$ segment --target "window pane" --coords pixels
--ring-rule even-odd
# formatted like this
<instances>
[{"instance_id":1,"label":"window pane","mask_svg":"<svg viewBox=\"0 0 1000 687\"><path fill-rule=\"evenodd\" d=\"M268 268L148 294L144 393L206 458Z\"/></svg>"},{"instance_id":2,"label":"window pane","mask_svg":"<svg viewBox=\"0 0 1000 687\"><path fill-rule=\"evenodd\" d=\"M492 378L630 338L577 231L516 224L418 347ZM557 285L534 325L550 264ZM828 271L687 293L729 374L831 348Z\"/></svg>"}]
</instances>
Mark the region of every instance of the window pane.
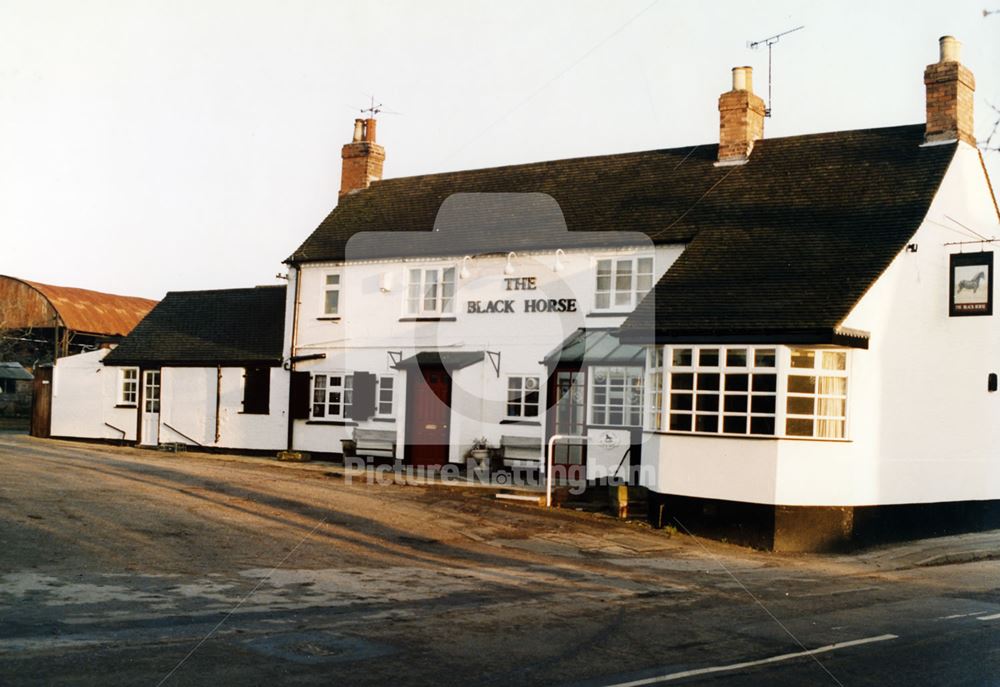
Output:
<instances>
[{"instance_id":1,"label":"window pane","mask_svg":"<svg viewBox=\"0 0 1000 687\"><path fill-rule=\"evenodd\" d=\"M340 284L340 274L327 274L326 277L326 285L331 286L336 286Z\"/></svg>"},{"instance_id":2,"label":"window pane","mask_svg":"<svg viewBox=\"0 0 1000 687\"><path fill-rule=\"evenodd\" d=\"M597 294L595 298L595 308L600 309L606 309L610 307L610 293L605 293L603 294Z\"/></svg>"},{"instance_id":3,"label":"window pane","mask_svg":"<svg viewBox=\"0 0 1000 687\"><path fill-rule=\"evenodd\" d=\"M747 427L747 418L744 416L725 416L723 423L723 432L726 433L745 434Z\"/></svg>"},{"instance_id":4,"label":"window pane","mask_svg":"<svg viewBox=\"0 0 1000 687\"><path fill-rule=\"evenodd\" d=\"M771 395L753 395L751 401L751 413L766 413L771 414L775 413L776 407L776 397Z\"/></svg>"},{"instance_id":5,"label":"window pane","mask_svg":"<svg viewBox=\"0 0 1000 687\"><path fill-rule=\"evenodd\" d=\"M822 365L823 369L832 370L846 370L846 352L826 351L822 355Z\"/></svg>"},{"instance_id":6,"label":"window pane","mask_svg":"<svg viewBox=\"0 0 1000 687\"><path fill-rule=\"evenodd\" d=\"M719 390L720 376L718 373L699 373L697 376L697 388L700 390Z\"/></svg>"},{"instance_id":7,"label":"window pane","mask_svg":"<svg viewBox=\"0 0 1000 687\"><path fill-rule=\"evenodd\" d=\"M695 423L695 431L700 432L707 432L714 433L718 432L718 415L697 415Z\"/></svg>"},{"instance_id":8,"label":"window pane","mask_svg":"<svg viewBox=\"0 0 1000 687\"><path fill-rule=\"evenodd\" d=\"M776 375L770 374L754 374L753 377L752 387L754 392L772 392L776 391Z\"/></svg>"},{"instance_id":9,"label":"window pane","mask_svg":"<svg viewBox=\"0 0 1000 687\"><path fill-rule=\"evenodd\" d=\"M692 401L693 397L692 394L681 394L675 393L671 395L671 410L692 410Z\"/></svg>"},{"instance_id":10,"label":"window pane","mask_svg":"<svg viewBox=\"0 0 1000 687\"><path fill-rule=\"evenodd\" d=\"M818 398L816 404L816 414L819 416L841 418L846 415L846 400L842 398Z\"/></svg>"},{"instance_id":11,"label":"window pane","mask_svg":"<svg viewBox=\"0 0 1000 687\"><path fill-rule=\"evenodd\" d=\"M699 365L707 367L717 367L719 364L719 353L718 349L703 349L699 351Z\"/></svg>"},{"instance_id":12,"label":"window pane","mask_svg":"<svg viewBox=\"0 0 1000 687\"><path fill-rule=\"evenodd\" d=\"M815 367L815 351L802 349L793 349L791 356L791 367L796 368L811 368Z\"/></svg>"},{"instance_id":13,"label":"window pane","mask_svg":"<svg viewBox=\"0 0 1000 687\"><path fill-rule=\"evenodd\" d=\"M692 349L672 349L672 365L676 367L688 367L692 365Z\"/></svg>"},{"instance_id":14,"label":"window pane","mask_svg":"<svg viewBox=\"0 0 1000 687\"><path fill-rule=\"evenodd\" d=\"M776 363L776 356L775 349L757 349L755 352L755 367L774 367Z\"/></svg>"},{"instance_id":15,"label":"window pane","mask_svg":"<svg viewBox=\"0 0 1000 687\"><path fill-rule=\"evenodd\" d=\"M816 386L816 377L808 376L790 375L788 378L788 392L793 393L815 394Z\"/></svg>"},{"instance_id":16,"label":"window pane","mask_svg":"<svg viewBox=\"0 0 1000 687\"><path fill-rule=\"evenodd\" d=\"M818 393L824 395L846 395L847 387L847 379L843 377L820 377L818 381Z\"/></svg>"},{"instance_id":17,"label":"window pane","mask_svg":"<svg viewBox=\"0 0 1000 687\"><path fill-rule=\"evenodd\" d=\"M775 419L772 417L751 417L750 424L750 433L757 435L775 435Z\"/></svg>"},{"instance_id":18,"label":"window pane","mask_svg":"<svg viewBox=\"0 0 1000 687\"><path fill-rule=\"evenodd\" d=\"M749 375L745 374L725 374L725 389L728 391L746 391L749 387Z\"/></svg>"},{"instance_id":19,"label":"window pane","mask_svg":"<svg viewBox=\"0 0 1000 687\"><path fill-rule=\"evenodd\" d=\"M728 349L726 352L726 365L732 367L745 367L747 364L747 353L746 349Z\"/></svg>"},{"instance_id":20,"label":"window pane","mask_svg":"<svg viewBox=\"0 0 1000 687\"><path fill-rule=\"evenodd\" d=\"M787 402L787 413L794 415L812 415L814 412L814 397L788 397Z\"/></svg>"},{"instance_id":21,"label":"window pane","mask_svg":"<svg viewBox=\"0 0 1000 687\"><path fill-rule=\"evenodd\" d=\"M691 431L692 424L692 416L688 414L670 414L670 429L674 431Z\"/></svg>"},{"instance_id":22,"label":"window pane","mask_svg":"<svg viewBox=\"0 0 1000 687\"><path fill-rule=\"evenodd\" d=\"M811 437L813 434L813 419L806 419L788 418L786 424L786 433L790 436L802 436Z\"/></svg>"},{"instance_id":23,"label":"window pane","mask_svg":"<svg viewBox=\"0 0 1000 687\"><path fill-rule=\"evenodd\" d=\"M845 434L845 422L841 420L818 419L816 422L816 431L815 436L823 438L844 438Z\"/></svg>"},{"instance_id":24,"label":"window pane","mask_svg":"<svg viewBox=\"0 0 1000 687\"><path fill-rule=\"evenodd\" d=\"M694 375L691 373L673 373L671 376L671 388L677 390L689 390L693 389Z\"/></svg>"},{"instance_id":25,"label":"window pane","mask_svg":"<svg viewBox=\"0 0 1000 687\"><path fill-rule=\"evenodd\" d=\"M719 396L714 394L698 394L697 399L697 410L702 411L718 411L719 407Z\"/></svg>"},{"instance_id":26,"label":"window pane","mask_svg":"<svg viewBox=\"0 0 1000 687\"><path fill-rule=\"evenodd\" d=\"M744 395L732 395L726 394L724 402L724 409L728 412L747 412L747 401L748 397Z\"/></svg>"},{"instance_id":27,"label":"window pane","mask_svg":"<svg viewBox=\"0 0 1000 687\"><path fill-rule=\"evenodd\" d=\"M339 307L339 291L335 290L326 290L325 295L324 312L327 314L337 314Z\"/></svg>"}]
</instances>

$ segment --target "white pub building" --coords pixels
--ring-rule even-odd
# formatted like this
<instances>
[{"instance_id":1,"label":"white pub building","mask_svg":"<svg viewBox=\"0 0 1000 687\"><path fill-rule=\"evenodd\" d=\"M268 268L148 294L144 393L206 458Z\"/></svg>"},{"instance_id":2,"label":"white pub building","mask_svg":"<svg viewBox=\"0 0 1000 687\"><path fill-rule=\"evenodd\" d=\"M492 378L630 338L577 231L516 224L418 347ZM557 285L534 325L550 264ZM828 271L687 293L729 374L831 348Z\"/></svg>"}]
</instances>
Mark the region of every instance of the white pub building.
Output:
<instances>
[{"instance_id":1,"label":"white pub building","mask_svg":"<svg viewBox=\"0 0 1000 687\"><path fill-rule=\"evenodd\" d=\"M944 36L938 60L925 69L926 117L922 124L765 139L763 100L753 93L750 67L734 68L732 88L719 97L720 139L712 144L404 178L382 179L385 151L376 141L374 120L357 120L352 141L345 146L339 205L288 259L281 354L272 340L245 347L239 317L175 325L141 328L98 366L119 366L119 384L156 380L156 388L137 388L127 437L146 444L169 442L272 451L277 447L339 458L347 451L417 467L464 463L471 450L489 447L506 468L539 468L548 438L558 434L590 438L559 442L555 461L593 480L618 476L649 489L650 519L786 551L833 548L892 532L988 526L1000 510L1000 407L992 248L1000 214L973 133L973 74L959 61L959 42ZM58 430L87 378L66 358L56 368L53 435L115 438L105 428ZM140 410L150 393L188 420L143 428ZM197 372L158 374L164 352ZM108 383L98 405L130 407ZM261 420L238 428L248 400ZM269 316L255 308L252 292L243 313L249 321ZM193 339L215 343L193 354L183 349ZM182 379L198 379L198 394L182 387ZM240 371L252 394L233 386Z\"/></svg>"}]
</instances>

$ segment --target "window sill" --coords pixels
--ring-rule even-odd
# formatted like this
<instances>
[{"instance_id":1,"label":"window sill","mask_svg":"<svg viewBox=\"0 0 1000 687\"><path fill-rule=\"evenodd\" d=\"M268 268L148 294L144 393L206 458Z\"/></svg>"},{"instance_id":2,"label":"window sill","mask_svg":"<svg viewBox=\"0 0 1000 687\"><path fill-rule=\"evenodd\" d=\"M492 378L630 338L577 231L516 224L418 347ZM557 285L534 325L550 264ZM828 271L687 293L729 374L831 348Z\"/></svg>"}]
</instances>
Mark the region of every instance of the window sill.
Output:
<instances>
[{"instance_id":1,"label":"window sill","mask_svg":"<svg viewBox=\"0 0 1000 687\"><path fill-rule=\"evenodd\" d=\"M454 316L411 316L409 317L403 317L399 319L399 322L454 322L458 319Z\"/></svg>"},{"instance_id":2,"label":"window sill","mask_svg":"<svg viewBox=\"0 0 1000 687\"><path fill-rule=\"evenodd\" d=\"M622 311L593 311L586 314L585 317L591 318L614 317L627 317L634 311L630 310L624 310Z\"/></svg>"},{"instance_id":3,"label":"window sill","mask_svg":"<svg viewBox=\"0 0 1000 687\"><path fill-rule=\"evenodd\" d=\"M120 409L133 409L137 408L137 404L116 404L113 408Z\"/></svg>"},{"instance_id":4,"label":"window sill","mask_svg":"<svg viewBox=\"0 0 1000 687\"><path fill-rule=\"evenodd\" d=\"M270 415L270 410L261 412L256 412L238 411L237 414L239 415L262 416L266 416Z\"/></svg>"},{"instance_id":5,"label":"window sill","mask_svg":"<svg viewBox=\"0 0 1000 687\"><path fill-rule=\"evenodd\" d=\"M541 426L541 422L539 421L524 420L512 419L505 419L501 420L499 424L504 425L511 425L534 426Z\"/></svg>"},{"instance_id":6,"label":"window sill","mask_svg":"<svg viewBox=\"0 0 1000 687\"><path fill-rule=\"evenodd\" d=\"M394 423L396 422L395 418L387 417L373 417L369 419L371 422L384 423Z\"/></svg>"},{"instance_id":7,"label":"window sill","mask_svg":"<svg viewBox=\"0 0 1000 687\"><path fill-rule=\"evenodd\" d=\"M358 426L358 422L347 420L307 420L305 424L310 425L344 426L354 427Z\"/></svg>"},{"instance_id":8,"label":"window sill","mask_svg":"<svg viewBox=\"0 0 1000 687\"><path fill-rule=\"evenodd\" d=\"M799 441L833 443L853 443L853 439L847 438L835 438L803 437L776 435L751 435L693 432L686 432L642 429L644 434L706 438L714 438L734 440L766 440Z\"/></svg>"},{"instance_id":9,"label":"window sill","mask_svg":"<svg viewBox=\"0 0 1000 687\"><path fill-rule=\"evenodd\" d=\"M339 316L322 316L315 318L319 321L324 321L339 322L342 318Z\"/></svg>"}]
</instances>

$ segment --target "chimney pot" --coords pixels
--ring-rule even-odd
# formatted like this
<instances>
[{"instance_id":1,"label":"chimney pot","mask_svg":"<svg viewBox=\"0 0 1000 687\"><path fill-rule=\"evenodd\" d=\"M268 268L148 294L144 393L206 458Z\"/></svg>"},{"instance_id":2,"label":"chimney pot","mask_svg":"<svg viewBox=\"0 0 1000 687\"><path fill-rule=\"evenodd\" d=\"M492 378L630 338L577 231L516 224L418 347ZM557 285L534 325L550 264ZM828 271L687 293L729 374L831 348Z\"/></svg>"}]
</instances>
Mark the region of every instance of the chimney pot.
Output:
<instances>
[{"instance_id":1,"label":"chimney pot","mask_svg":"<svg viewBox=\"0 0 1000 687\"><path fill-rule=\"evenodd\" d=\"M364 129L365 133L364 138L365 142L374 143L376 140L376 120L373 118L369 118L364 121L365 126Z\"/></svg>"},{"instance_id":2,"label":"chimney pot","mask_svg":"<svg viewBox=\"0 0 1000 687\"><path fill-rule=\"evenodd\" d=\"M363 140L364 130L364 120L359 118L355 119L354 128L353 138L353 142L360 142Z\"/></svg>"},{"instance_id":3,"label":"chimney pot","mask_svg":"<svg viewBox=\"0 0 1000 687\"><path fill-rule=\"evenodd\" d=\"M733 86L732 90L737 91L753 91L752 84L752 67L748 66L732 68L732 80Z\"/></svg>"},{"instance_id":4,"label":"chimney pot","mask_svg":"<svg viewBox=\"0 0 1000 687\"><path fill-rule=\"evenodd\" d=\"M961 62L961 48L962 44L952 36L945 36L939 38L940 54L939 62Z\"/></svg>"}]
</instances>

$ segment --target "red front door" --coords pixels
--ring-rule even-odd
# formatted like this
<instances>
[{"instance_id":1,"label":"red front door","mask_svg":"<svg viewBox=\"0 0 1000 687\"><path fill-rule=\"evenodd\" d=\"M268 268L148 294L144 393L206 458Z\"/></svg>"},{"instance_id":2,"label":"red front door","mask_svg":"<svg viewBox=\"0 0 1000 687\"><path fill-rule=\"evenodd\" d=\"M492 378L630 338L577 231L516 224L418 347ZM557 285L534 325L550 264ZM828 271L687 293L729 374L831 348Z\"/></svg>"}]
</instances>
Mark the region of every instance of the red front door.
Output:
<instances>
[{"instance_id":1,"label":"red front door","mask_svg":"<svg viewBox=\"0 0 1000 687\"><path fill-rule=\"evenodd\" d=\"M407 435L405 455L409 464L416 466L441 466L448 462L449 450L449 429L451 413L451 378L443 368L417 368L407 372Z\"/></svg>"}]
</instances>

